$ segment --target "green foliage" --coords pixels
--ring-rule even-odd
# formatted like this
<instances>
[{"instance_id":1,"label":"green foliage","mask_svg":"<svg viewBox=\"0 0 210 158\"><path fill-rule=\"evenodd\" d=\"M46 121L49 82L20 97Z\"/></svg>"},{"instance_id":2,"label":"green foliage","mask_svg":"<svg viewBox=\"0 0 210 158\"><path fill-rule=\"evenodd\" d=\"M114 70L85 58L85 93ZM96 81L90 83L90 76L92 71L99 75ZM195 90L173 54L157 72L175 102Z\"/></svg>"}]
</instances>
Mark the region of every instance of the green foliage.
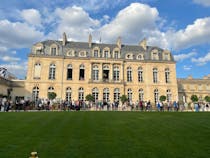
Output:
<instances>
[{"instance_id":1,"label":"green foliage","mask_svg":"<svg viewBox=\"0 0 210 158\"><path fill-rule=\"evenodd\" d=\"M120 99L123 104L127 101L128 101L128 99L126 95L122 95L120 98Z\"/></svg>"},{"instance_id":2,"label":"green foliage","mask_svg":"<svg viewBox=\"0 0 210 158\"><path fill-rule=\"evenodd\" d=\"M52 100L56 98L57 94L54 92L48 92L48 99Z\"/></svg>"},{"instance_id":3,"label":"green foliage","mask_svg":"<svg viewBox=\"0 0 210 158\"><path fill-rule=\"evenodd\" d=\"M94 101L94 97L90 94L88 94L85 98L87 101L92 102Z\"/></svg>"},{"instance_id":4,"label":"green foliage","mask_svg":"<svg viewBox=\"0 0 210 158\"><path fill-rule=\"evenodd\" d=\"M197 95L192 95L191 98L192 103L193 102L197 102L198 100L198 99Z\"/></svg>"},{"instance_id":5,"label":"green foliage","mask_svg":"<svg viewBox=\"0 0 210 158\"><path fill-rule=\"evenodd\" d=\"M204 98L206 102L210 102L210 96L205 96L205 98Z\"/></svg>"},{"instance_id":6,"label":"green foliage","mask_svg":"<svg viewBox=\"0 0 210 158\"><path fill-rule=\"evenodd\" d=\"M166 96L162 95L161 95L159 99L161 102L165 101L166 100Z\"/></svg>"}]
</instances>

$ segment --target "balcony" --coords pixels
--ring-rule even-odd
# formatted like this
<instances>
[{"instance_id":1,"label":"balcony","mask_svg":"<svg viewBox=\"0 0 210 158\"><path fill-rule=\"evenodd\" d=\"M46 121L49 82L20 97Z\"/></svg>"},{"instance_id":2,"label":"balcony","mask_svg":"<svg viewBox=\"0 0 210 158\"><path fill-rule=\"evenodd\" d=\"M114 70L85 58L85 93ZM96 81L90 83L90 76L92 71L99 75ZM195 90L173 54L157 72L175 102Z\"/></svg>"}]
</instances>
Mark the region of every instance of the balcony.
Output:
<instances>
[{"instance_id":1,"label":"balcony","mask_svg":"<svg viewBox=\"0 0 210 158\"><path fill-rule=\"evenodd\" d=\"M123 80L120 80L116 81L112 79L102 79L96 80L90 79L88 83L99 83L100 84L102 83L105 84L103 83L107 84L105 83L112 84L123 84Z\"/></svg>"}]
</instances>

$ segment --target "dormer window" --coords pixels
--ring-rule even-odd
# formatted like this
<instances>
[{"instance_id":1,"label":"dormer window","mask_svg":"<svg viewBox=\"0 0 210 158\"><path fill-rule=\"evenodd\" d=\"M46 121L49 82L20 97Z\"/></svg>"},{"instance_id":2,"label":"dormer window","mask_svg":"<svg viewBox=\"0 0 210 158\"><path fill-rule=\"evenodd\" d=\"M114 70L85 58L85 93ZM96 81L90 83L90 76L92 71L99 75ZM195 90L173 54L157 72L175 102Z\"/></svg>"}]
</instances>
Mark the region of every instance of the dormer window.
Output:
<instances>
[{"instance_id":1,"label":"dormer window","mask_svg":"<svg viewBox=\"0 0 210 158\"><path fill-rule=\"evenodd\" d=\"M79 51L79 57L86 57L86 52L85 51L81 51L80 53Z\"/></svg>"},{"instance_id":2,"label":"dormer window","mask_svg":"<svg viewBox=\"0 0 210 158\"><path fill-rule=\"evenodd\" d=\"M159 55L158 50L153 50L152 53L152 60L159 60Z\"/></svg>"},{"instance_id":3,"label":"dormer window","mask_svg":"<svg viewBox=\"0 0 210 158\"><path fill-rule=\"evenodd\" d=\"M110 57L109 56L108 52L109 53L106 49L106 51L104 51L104 57L106 58Z\"/></svg>"},{"instance_id":4,"label":"dormer window","mask_svg":"<svg viewBox=\"0 0 210 158\"><path fill-rule=\"evenodd\" d=\"M133 59L133 54L129 53L131 54L127 54L126 56L126 59Z\"/></svg>"},{"instance_id":5,"label":"dormer window","mask_svg":"<svg viewBox=\"0 0 210 158\"><path fill-rule=\"evenodd\" d=\"M98 47L94 47L92 51L92 57L96 58L100 57L100 48Z\"/></svg>"},{"instance_id":6,"label":"dormer window","mask_svg":"<svg viewBox=\"0 0 210 158\"><path fill-rule=\"evenodd\" d=\"M98 50L94 50L94 57L97 57L95 58L99 57L99 53Z\"/></svg>"},{"instance_id":7,"label":"dormer window","mask_svg":"<svg viewBox=\"0 0 210 158\"><path fill-rule=\"evenodd\" d=\"M42 51L42 47L41 46L37 46L36 49L36 54L40 54L44 51Z\"/></svg>"},{"instance_id":8,"label":"dormer window","mask_svg":"<svg viewBox=\"0 0 210 158\"><path fill-rule=\"evenodd\" d=\"M66 55L66 56L70 56L71 57L76 56L74 54L74 50L71 50L67 52Z\"/></svg>"},{"instance_id":9,"label":"dormer window","mask_svg":"<svg viewBox=\"0 0 210 158\"><path fill-rule=\"evenodd\" d=\"M163 60L170 60L170 54L168 53L164 53L163 56Z\"/></svg>"},{"instance_id":10,"label":"dormer window","mask_svg":"<svg viewBox=\"0 0 210 158\"><path fill-rule=\"evenodd\" d=\"M139 54L138 56L137 54L137 60L144 60L144 55L143 54Z\"/></svg>"},{"instance_id":11,"label":"dormer window","mask_svg":"<svg viewBox=\"0 0 210 158\"><path fill-rule=\"evenodd\" d=\"M56 51L57 51L55 47L52 47L51 50L51 55L55 56L56 55Z\"/></svg>"},{"instance_id":12,"label":"dormer window","mask_svg":"<svg viewBox=\"0 0 210 158\"><path fill-rule=\"evenodd\" d=\"M35 45L35 53L38 54L43 54L43 44L41 43L39 43Z\"/></svg>"},{"instance_id":13,"label":"dormer window","mask_svg":"<svg viewBox=\"0 0 210 158\"><path fill-rule=\"evenodd\" d=\"M103 54L104 59L105 58L109 58L110 56L110 50L107 46L105 49L104 47Z\"/></svg>"},{"instance_id":14,"label":"dormer window","mask_svg":"<svg viewBox=\"0 0 210 158\"><path fill-rule=\"evenodd\" d=\"M118 51L114 51L114 59L118 59L119 57L119 52Z\"/></svg>"}]
</instances>

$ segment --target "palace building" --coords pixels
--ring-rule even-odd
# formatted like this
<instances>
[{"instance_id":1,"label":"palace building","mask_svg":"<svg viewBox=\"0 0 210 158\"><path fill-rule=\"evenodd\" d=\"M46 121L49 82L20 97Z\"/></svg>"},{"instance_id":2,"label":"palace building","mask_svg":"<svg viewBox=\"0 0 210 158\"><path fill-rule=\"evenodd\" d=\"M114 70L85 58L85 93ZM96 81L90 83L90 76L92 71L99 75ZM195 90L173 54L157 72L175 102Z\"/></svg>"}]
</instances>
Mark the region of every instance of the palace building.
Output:
<instances>
[{"instance_id":1,"label":"palace building","mask_svg":"<svg viewBox=\"0 0 210 158\"><path fill-rule=\"evenodd\" d=\"M110 44L92 42L92 37L90 34L87 42L78 42L68 41L65 33L64 32L62 41L52 40L45 41L34 44L28 57L28 66L27 77L25 83L25 96L34 100L38 98L47 98L48 92L55 92L58 99L67 100L85 100L85 95L92 94L96 100L107 101L113 102L119 100L121 95L127 95L130 101L135 102L140 100L147 101L149 100L153 103L157 101L161 95L165 95L168 101L178 100L178 89L176 75L176 63L170 51L154 46L148 46L145 38L137 45L127 45L122 43L120 38L117 39L116 43Z\"/></svg>"}]
</instances>

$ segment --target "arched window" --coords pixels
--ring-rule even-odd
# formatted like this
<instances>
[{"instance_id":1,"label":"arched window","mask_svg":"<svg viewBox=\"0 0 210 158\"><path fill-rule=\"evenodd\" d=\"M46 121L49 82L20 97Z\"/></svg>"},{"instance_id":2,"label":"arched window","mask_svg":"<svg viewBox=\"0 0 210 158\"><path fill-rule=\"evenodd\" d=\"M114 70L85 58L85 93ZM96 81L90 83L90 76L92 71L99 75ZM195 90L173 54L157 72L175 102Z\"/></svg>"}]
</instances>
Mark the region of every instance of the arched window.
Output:
<instances>
[{"instance_id":1,"label":"arched window","mask_svg":"<svg viewBox=\"0 0 210 158\"><path fill-rule=\"evenodd\" d=\"M127 80L128 82L132 82L132 68L131 67L127 67Z\"/></svg>"},{"instance_id":2,"label":"arched window","mask_svg":"<svg viewBox=\"0 0 210 158\"><path fill-rule=\"evenodd\" d=\"M82 63L82 65L80 65L79 78L79 80L85 80L85 67Z\"/></svg>"},{"instance_id":3,"label":"arched window","mask_svg":"<svg viewBox=\"0 0 210 158\"><path fill-rule=\"evenodd\" d=\"M39 88L38 87L34 87L32 91L32 100L36 102L37 100L38 102L39 94Z\"/></svg>"},{"instance_id":4,"label":"arched window","mask_svg":"<svg viewBox=\"0 0 210 158\"><path fill-rule=\"evenodd\" d=\"M119 88L115 88L114 91L114 101L119 101L120 97L120 92Z\"/></svg>"},{"instance_id":5,"label":"arched window","mask_svg":"<svg viewBox=\"0 0 210 158\"><path fill-rule=\"evenodd\" d=\"M104 88L103 93L103 101L108 102L109 100L109 89L108 88Z\"/></svg>"},{"instance_id":6,"label":"arched window","mask_svg":"<svg viewBox=\"0 0 210 158\"><path fill-rule=\"evenodd\" d=\"M170 72L169 68L166 68L165 71L165 82L168 83L170 82Z\"/></svg>"},{"instance_id":7,"label":"arched window","mask_svg":"<svg viewBox=\"0 0 210 158\"><path fill-rule=\"evenodd\" d=\"M142 101L144 100L144 93L143 89L139 89L139 100Z\"/></svg>"},{"instance_id":8,"label":"arched window","mask_svg":"<svg viewBox=\"0 0 210 158\"><path fill-rule=\"evenodd\" d=\"M115 81L119 81L119 71L120 73L119 68L118 66L114 66L113 73L113 80Z\"/></svg>"},{"instance_id":9,"label":"arched window","mask_svg":"<svg viewBox=\"0 0 210 158\"><path fill-rule=\"evenodd\" d=\"M139 67L138 70L138 82L143 82L143 71L142 67Z\"/></svg>"},{"instance_id":10,"label":"arched window","mask_svg":"<svg viewBox=\"0 0 210 158\"><path fill-rule=\"evenodd\" d=\"M103 68L103 81L105 82L109 81L109 66L108 65L104 65Z\"/></svg>"},{"instance_id":11,"label":"arched window","mask_svg":"<svg viewBox=\"0 0 210 158\"><path fill-rule=\"evenodd\" d=\"M133 59L133 56L135 56L131 53L127 54L126 55L126 59Z\"/></svg>"},{"instance_id":12,"label":"arched window","mask_svg":"<svg viewBox=\"0 0 210 158\"><path fill-rule=\"evenodd\" d=\"M72 91L70 87L67 87L66 90L66 101L71 101Z\"/></svg>"},{"instance_id":13,"label":"arched window","mask_svg":"<svg viewBox=\"0 0 210 158\"><path fill-rule=\"evenodd\" d=\"M49 68L49 78L50 80L54 80L55 78L56 65L55 64L51 64Z\"/></svg>"},{"instance_id":14,"label":"arched window","mask_svg":"<svg viewBox=\"0 0 210 158\"><path fill-rule=\"evenodd\" d=\"M99 92L97 88L96 87L92 89L92 96L94 97L94 101L95 103L98 99Z\"/></svg>"},{"instance_id":15,"label":"arched window","mask_svg":"<svg viewBox=\"0 0 210 158\"><path fill-rule=\"evenodd\" d=\"M131 101L132 101L132 89L128 89L127 93L128 97L128 100Z\"/></svg>"},{"instance_id":16,"label":"arched window","mask_svg":"<svg viewBox=\"0 0 210 158\"><path fill-rule=\"evenodd\" d=\"M78 100L84 100L84 90L81 86L78 91Z\"/></svg>"},{"instance_id":17,"label":"arched window","mask_svg":"<svg viewBox=\"0 0 210 158\"><path fill-rule=\"evenodd\" d=\"M137 60L144 60L144 55L143 54L139 54L137 57Z\"/></svg>"},{"instance_id":18,"label":"arched window","mask_svg":"<svg viewBox=\"0 0 210 158\"><path fill-rule=\"evenodd\" d=\"M157 68L153 68L153 83L157 83L158 81L158 72Z\"/></svg>"},{"instance_id":19,"label":"arched window","mask_svg":"<svg viewBox=\"0 0 210 158\"><path fill-rule=\"evenodd\" d=\"M41 64L40 63L36 63L34 66L34 79L40 79L41 77Z\"/></svg>"},{"instance_id":20,"label":"arched window","mask_svg":"<svg viewBox=\"0 0 210 158\"><path fill-rule=\"evenodd\" d=\"M99 69L97 65L94 65L93 67L93 71L92 76L94 81L100 80L99 79Z\"/></svg>"},{"instance_id":21,"label":"arched window","mask_svg":"<svg viewBox=\"0 0 210 158\"><path fill-rule=\"evenodd\" d=\"M155 104L158 102L159 98L159 94L158 89L155 89L154 92L154 98Z\"/></svg>"},{"instance_id":22,"label":"arched window","mask_svg":"<svg viewBox=\"0 0 210 158\"><path fill-rule=\"evenodd\" d=\"M166 91L166 96L167 102L173 101L172 100L171 95L172 97L171 91L172 90L168 89Z\"/></svg>"},{"instance_id":23,"label":"arched window","mask_svg":"<svg viewBox=\"0 0 210 158\"><path fill-rule=\"evenodd\" d=\"M67 80L72 80L72 74L73 76L72 69L72 65L70 63L67 67Z\"/></svg>"},{"instance_id":24,"label":"arched window","mask_svg":"<svg viewBox=\"0 0 210 158\"><path fill-rule=\"evenodd\" d=\"M54 92L54 87L50 86L48 89L48 92Z\"/></svg>"}]
</instances>

